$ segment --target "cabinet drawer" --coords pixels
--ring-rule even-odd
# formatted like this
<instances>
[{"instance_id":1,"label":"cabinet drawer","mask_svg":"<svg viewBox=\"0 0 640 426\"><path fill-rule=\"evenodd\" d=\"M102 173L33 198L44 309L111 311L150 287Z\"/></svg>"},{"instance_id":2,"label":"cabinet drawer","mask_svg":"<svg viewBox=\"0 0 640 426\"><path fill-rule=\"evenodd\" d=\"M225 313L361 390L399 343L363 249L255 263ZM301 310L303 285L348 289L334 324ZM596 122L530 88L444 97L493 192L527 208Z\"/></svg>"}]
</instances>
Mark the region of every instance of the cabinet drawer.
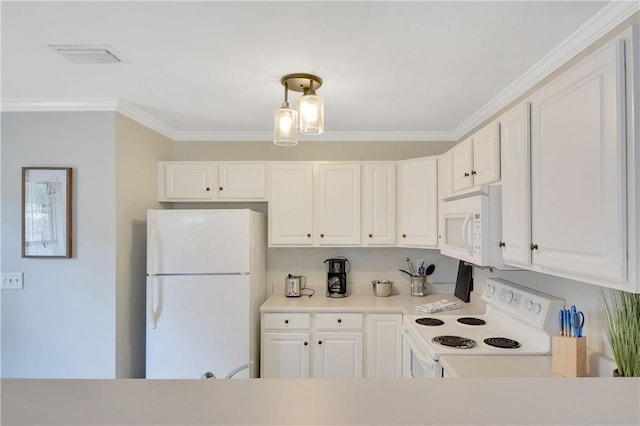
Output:
<instances>
[{"instance_id":1,"label":"cabinet drawer","mask_svg":"<svg viewBox=\"0 0 640 426\"><path fill-rule=\"evenodd\" d=\"M263 316L263 323L264 329L277 329L281 330L286 329L310 329L310 313L265 313Z\"/></svg>"},{"instance_id":2,"label":"cabinet drawer","mask_svg":"<svg viewBox=\"0 0 640 426\"><path fill-rule=\"evenodd\" d=\"M325 330L352 329L363 329L363 314L359 313L317 313L317 328Z\"/></svg>"}]
</instances>

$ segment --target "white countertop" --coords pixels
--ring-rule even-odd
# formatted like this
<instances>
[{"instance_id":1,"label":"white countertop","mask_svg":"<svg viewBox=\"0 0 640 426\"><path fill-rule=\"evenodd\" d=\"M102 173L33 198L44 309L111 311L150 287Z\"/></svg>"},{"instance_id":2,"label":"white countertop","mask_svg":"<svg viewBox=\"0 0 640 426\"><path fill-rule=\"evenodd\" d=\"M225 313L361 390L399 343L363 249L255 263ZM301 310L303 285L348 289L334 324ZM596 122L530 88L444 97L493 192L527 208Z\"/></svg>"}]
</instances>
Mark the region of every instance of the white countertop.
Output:
<instances>
[{"instance_id":1,"label":"white countertop","mask_svg":"<svg viewBox=\"0 0 640 426\"><path fill-rule=\"evenodd\" d=\"M516 378L539 377L554 377L551 366L552 361L551 356L445 356L440 356L439 361L448 375L454 378L473 378L506 377Z\"/></svg>"},{"instance_id":2,"label":"white countertop","mask_svg":"<svg viewBox=\"0 0 640 426\"><path fill-rule=\"evenodd\" d=\"M406 315L420 315L415 309L416 306L444 299L451 301L459 300L452 294L433 294L422 297L417 297L401 294L392 295L387 297L376 297L373 293L367 294L352 294L343 298L330 298L319 292L311 297L304 296L300 297L286 297L283 292L278 292L269 297L262 305L260 309L261 312L280 312L311 311L334 312L359 312L382 313L400 313ZM476 302L473 298L471 303L462 303L462 308L437 314L441 315L480 314L484 312L484 301Z\"/></svg>"},{"instance_id":3,"label":"white countertop","mask_svg":"<svg viewBox=\"0 0 640 426\"><path fill-rule=\"evenodd\" d=\"M640 425L640 378L587 378L575 379L555 378L497 379L438 379L281 380L275 379L204 380L154 380L134 379L112 380L72 380L2 379L1 425L95 425L99 424L122 425L258 425L301 425L312 424L335 425L448 425L457 424L494 425L498 424L521 425L525 424L566 425Z\"/></svg>"}]
</instances>

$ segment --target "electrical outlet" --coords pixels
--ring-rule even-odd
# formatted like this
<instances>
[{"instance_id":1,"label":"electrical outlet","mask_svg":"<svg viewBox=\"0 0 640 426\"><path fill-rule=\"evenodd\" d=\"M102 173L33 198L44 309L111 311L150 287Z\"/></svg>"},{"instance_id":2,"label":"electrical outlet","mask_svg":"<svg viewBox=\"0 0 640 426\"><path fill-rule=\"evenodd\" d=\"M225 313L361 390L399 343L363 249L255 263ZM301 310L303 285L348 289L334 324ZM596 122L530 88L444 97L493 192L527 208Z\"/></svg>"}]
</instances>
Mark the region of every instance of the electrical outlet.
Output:
<instances>
[{"instance_id":1,"label":"electrical outlet","mask_svg":"<svg viewBox=\"0 0 640 426\"><path fill-rule=\"evenodd\" d=\"M7 272L3 272L1 276L1 289L23 289L23 273L19 272L13 272L11 273Z\"/></svg>"}]
</instances>

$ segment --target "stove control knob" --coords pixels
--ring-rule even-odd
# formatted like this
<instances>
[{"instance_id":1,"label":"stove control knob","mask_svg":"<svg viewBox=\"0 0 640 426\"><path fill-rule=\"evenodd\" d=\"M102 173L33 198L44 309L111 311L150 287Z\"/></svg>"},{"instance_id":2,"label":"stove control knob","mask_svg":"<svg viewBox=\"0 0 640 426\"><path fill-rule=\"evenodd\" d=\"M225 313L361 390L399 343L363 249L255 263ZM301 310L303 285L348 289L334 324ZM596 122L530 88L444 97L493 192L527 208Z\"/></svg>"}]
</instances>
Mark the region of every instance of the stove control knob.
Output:
<instances>
[{"instance_id":1,"label":"stove control knob","mask_svg":"<svg viewBox=\"0 0 640 426\"><path fill-rule=\"evenodd\" d=\"M524 306L527 311L531 311L533 309L533 305L534 305L532 300L530 299L526 301Z\"/></svg>"},{"instance_id":2,"label":"stove control knob","mask_svg":"<svg viewBox=\"0 0 640 426\"><path fill-rule=\"evenodd\" d=\"M496 290L494 285L488 284L487 283L486 290L485 289L487 296L491 296L496 293L495 292Z\"/></svg>"},{"instance_id":3,"label":"stove control knob","mask_svg":"<svg viewBox=\"0 0 640 426\"><path fill-rule=\"evenodd\" d=\"M534 303L531 309L535 315L540 314L542 307L540 303Z\"/></svg>"},{"instance_id":4,"label":"stove control knob","mask_svg":"<svg viewBox=\"0 0 640 426\"><path fill-rule=\"evenodd\" d=\"M513 301L514 295L512 291L508 290L503 293L503 299L506 303L510 303Z\"/></svg>"}]
</instances>

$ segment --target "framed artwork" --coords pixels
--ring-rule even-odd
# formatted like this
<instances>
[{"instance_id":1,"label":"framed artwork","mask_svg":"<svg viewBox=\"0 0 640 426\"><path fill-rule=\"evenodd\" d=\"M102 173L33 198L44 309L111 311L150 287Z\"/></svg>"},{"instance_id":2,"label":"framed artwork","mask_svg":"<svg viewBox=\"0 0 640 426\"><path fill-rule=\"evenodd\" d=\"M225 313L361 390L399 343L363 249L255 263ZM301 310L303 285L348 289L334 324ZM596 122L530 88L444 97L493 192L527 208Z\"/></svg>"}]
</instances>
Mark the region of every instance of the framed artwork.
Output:
<instances>
[{"instance_id":1,"label":"framed artwork","mask_svg":"<svg viewBox=\"0 0 640 426\"><path fill-rule=\"evenodd\" d=\"M31 258L71 258L72 249L72 168L60 167L22 167L22 257Z\"/></svg>"}]
</instances>

